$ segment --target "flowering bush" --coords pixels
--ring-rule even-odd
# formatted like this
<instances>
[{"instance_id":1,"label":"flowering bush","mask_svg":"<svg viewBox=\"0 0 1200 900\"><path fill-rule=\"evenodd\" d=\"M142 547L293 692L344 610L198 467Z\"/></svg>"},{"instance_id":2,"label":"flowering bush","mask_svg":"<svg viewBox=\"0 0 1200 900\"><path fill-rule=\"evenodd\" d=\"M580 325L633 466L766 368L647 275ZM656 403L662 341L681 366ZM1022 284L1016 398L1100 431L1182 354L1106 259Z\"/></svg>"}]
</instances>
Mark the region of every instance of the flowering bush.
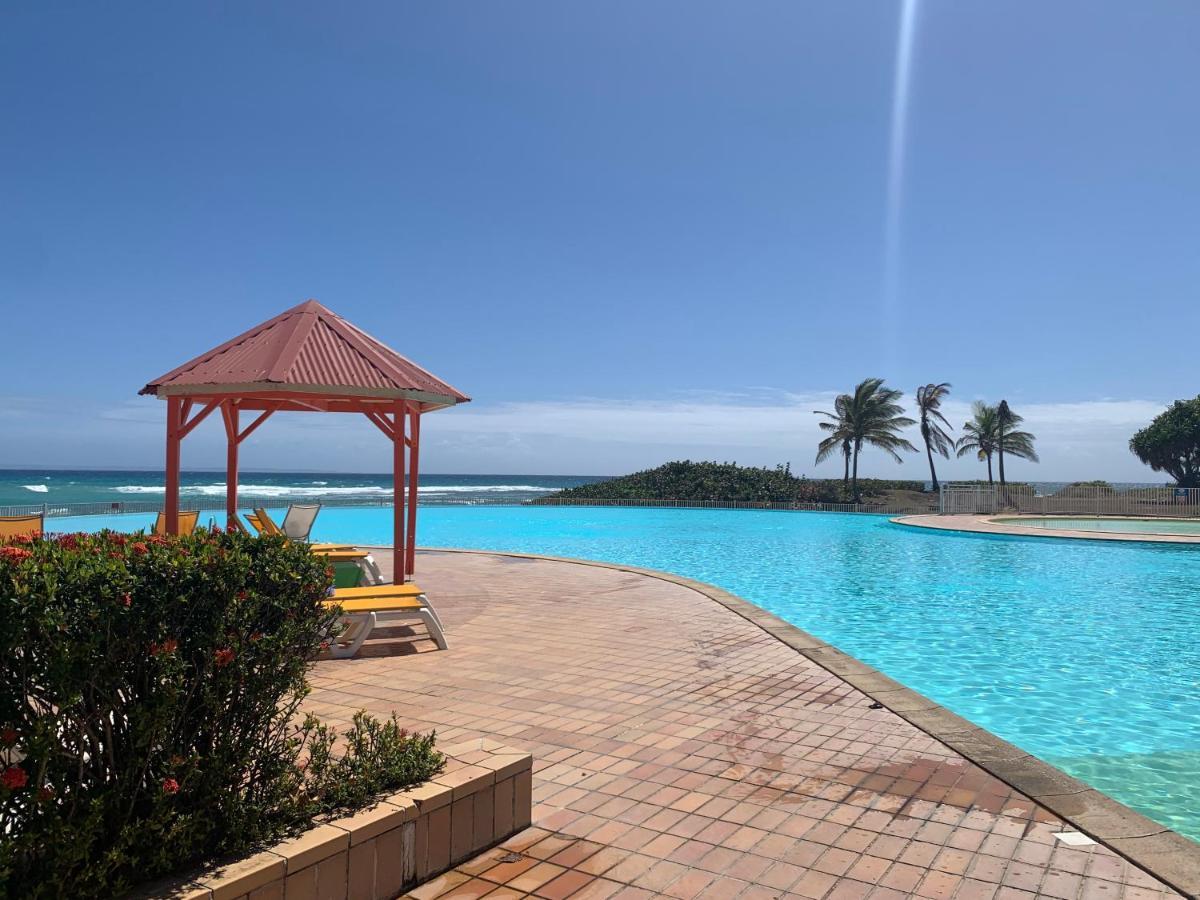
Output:
<instances>
[{"instance_id":1,"label":"flowering bush","mask_svg":"<svg viewBox=\"0 0 1200 900\"><path fill-rule=\"evenodd\" d=\"M336 616L322 604L331 581L325 562L301 545L278 538L256 538L213 530L176 538L106 533L27 540L0 547L0 857L0 896L114 896L132 885L215 855L240 851L303 824L330 806L305 766L315 725L297 725L299 705L307 692L306 671ZM441 756L406 736L388 750L413 746L425 763L404 774L420 781L436 771ZM382 788L400 787L392 778Z\"/></svg>"}]
</instances>

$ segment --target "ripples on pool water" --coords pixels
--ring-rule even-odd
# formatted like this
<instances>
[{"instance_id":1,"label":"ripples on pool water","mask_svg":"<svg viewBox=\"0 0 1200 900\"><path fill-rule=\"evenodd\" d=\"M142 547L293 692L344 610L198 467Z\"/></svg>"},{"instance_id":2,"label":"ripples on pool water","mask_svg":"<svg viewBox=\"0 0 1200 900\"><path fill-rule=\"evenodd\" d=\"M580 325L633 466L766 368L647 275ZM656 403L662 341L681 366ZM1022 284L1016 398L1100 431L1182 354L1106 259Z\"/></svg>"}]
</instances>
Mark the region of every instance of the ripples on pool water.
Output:
<instances>
[{"instance_id":1,"label":"ripples on pool water","mask_svg":"<svg viewBox=\"0 0 1200 900\"><path fill-rule=\"evenodd\" d=\"M725 587L855 656L964 716L1184 834L1200 839L1200 645L1197 641L1200 547L963 535L917 531L874 516L715 510L479 507L421 509L420 544L542 553L632 564L673 572ZM312 538L386 544L391 542L390 509L325 508ZM77 519L50 521L56 530L101 524ZM109 524L137 528L142 521L122 516Z\"/></svg>"}]
</instances>

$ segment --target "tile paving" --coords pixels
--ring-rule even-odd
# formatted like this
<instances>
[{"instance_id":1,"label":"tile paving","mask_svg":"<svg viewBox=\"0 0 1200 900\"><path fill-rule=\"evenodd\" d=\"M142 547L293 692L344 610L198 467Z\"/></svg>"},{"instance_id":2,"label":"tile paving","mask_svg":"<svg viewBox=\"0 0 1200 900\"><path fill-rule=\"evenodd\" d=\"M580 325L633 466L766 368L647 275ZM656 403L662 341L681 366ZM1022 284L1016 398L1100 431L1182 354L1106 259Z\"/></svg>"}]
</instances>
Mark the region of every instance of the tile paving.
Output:
<instances>
[{"instance_id":1,"label":"tile paving","mask_svg":"<svg viewBox=\"0 0 1200 900\"><path fill-rule=\"evenodd\" d=\"M357 708L397 716L410 728L436 729L443 744L486 735L535 755L533 826L410 893L413 898L520 897L827 898L1048 898L1145 900L1179 895L1102 845L1070 847L1051 835L1072 828L1022 795L750 622L689 587L617 569L495 555L425 552L418 557L418 582L430 593L446 625L450 650L438 652L419 625L380 629L356 659L318 662L307 707L333 721L346 722Z\"/></svg>"}]
</instances>

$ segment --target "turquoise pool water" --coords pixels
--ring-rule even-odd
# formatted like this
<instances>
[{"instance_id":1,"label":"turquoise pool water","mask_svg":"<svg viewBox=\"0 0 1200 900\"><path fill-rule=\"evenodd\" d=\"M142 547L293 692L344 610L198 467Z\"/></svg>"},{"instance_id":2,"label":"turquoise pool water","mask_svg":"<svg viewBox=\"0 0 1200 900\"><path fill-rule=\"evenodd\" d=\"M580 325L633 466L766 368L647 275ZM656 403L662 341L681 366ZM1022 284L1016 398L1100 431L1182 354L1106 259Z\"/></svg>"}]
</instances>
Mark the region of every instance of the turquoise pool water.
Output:
<instances>
[{"instance_id":1,"label":"turquoise pool water","mask_svg":"<svg viewBox=\"0 0 1200 900\"><path fill-rule=\"evenodd\" d=\"M1059 529L1134 534L1200 535L1200 520L1186 519L1175 520L1169 519L1104 518L1028 517L1001 520L1008 524L1047 529Z\"/></svg>"},{"instance_id":2,"label":"turquoise pool water","mask_svg":"<svg viewBox=\"0 0 1200 900\"><path fill-rule=\"evenodd\" d=\"M693 577L731 590L887 673L960 714L1175 829L1200 840L1200 587L1200 547L1020 538L924 531L891 524L885 517L752 511L501 507L429 508L420 510L421 545L535 552L641 565ZM391 540L390 509L325 508L320 515L313 539L386 544ZM55 530L111 526L130 529L149 523L149 517L122 516L111 520L50 519Z\"/></svg>"}]
</instances>

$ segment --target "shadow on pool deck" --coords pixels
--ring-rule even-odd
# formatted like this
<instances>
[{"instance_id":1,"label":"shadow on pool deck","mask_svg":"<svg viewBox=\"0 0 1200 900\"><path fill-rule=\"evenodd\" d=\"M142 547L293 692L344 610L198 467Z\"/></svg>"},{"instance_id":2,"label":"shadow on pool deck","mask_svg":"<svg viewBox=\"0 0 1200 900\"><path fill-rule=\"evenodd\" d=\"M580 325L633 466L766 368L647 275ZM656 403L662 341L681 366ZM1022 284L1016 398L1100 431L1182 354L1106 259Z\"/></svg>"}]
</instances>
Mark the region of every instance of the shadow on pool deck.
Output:
<instances>
[{"instance_id":1,"label":"shadow on pool deck","mask_svg":"<svg viewBox=\"0 0 1200 900\"><path fill-rule=\"evenodd\" d=\"M1089 832L1124 831L1113 843L1186 891L1195 891L1200 848L1081 785L745 601L695 582L616 567L480 553L435 552L419 556L416 580L431 594L447 627L448 651L436 651L417 625L369 642L363 658L318 662L308 706L323 717L346 722L357 708L397 716L412 729L437 729L442 743L489 735L535 755L534 827L413 892L413 896L674 897L1162 897L1175 892L1104 845L1070 847L1053 837L1076 812ZM965 757L970 756L1042 798L1038 803Z\"/></svg>"}]
</instances>

